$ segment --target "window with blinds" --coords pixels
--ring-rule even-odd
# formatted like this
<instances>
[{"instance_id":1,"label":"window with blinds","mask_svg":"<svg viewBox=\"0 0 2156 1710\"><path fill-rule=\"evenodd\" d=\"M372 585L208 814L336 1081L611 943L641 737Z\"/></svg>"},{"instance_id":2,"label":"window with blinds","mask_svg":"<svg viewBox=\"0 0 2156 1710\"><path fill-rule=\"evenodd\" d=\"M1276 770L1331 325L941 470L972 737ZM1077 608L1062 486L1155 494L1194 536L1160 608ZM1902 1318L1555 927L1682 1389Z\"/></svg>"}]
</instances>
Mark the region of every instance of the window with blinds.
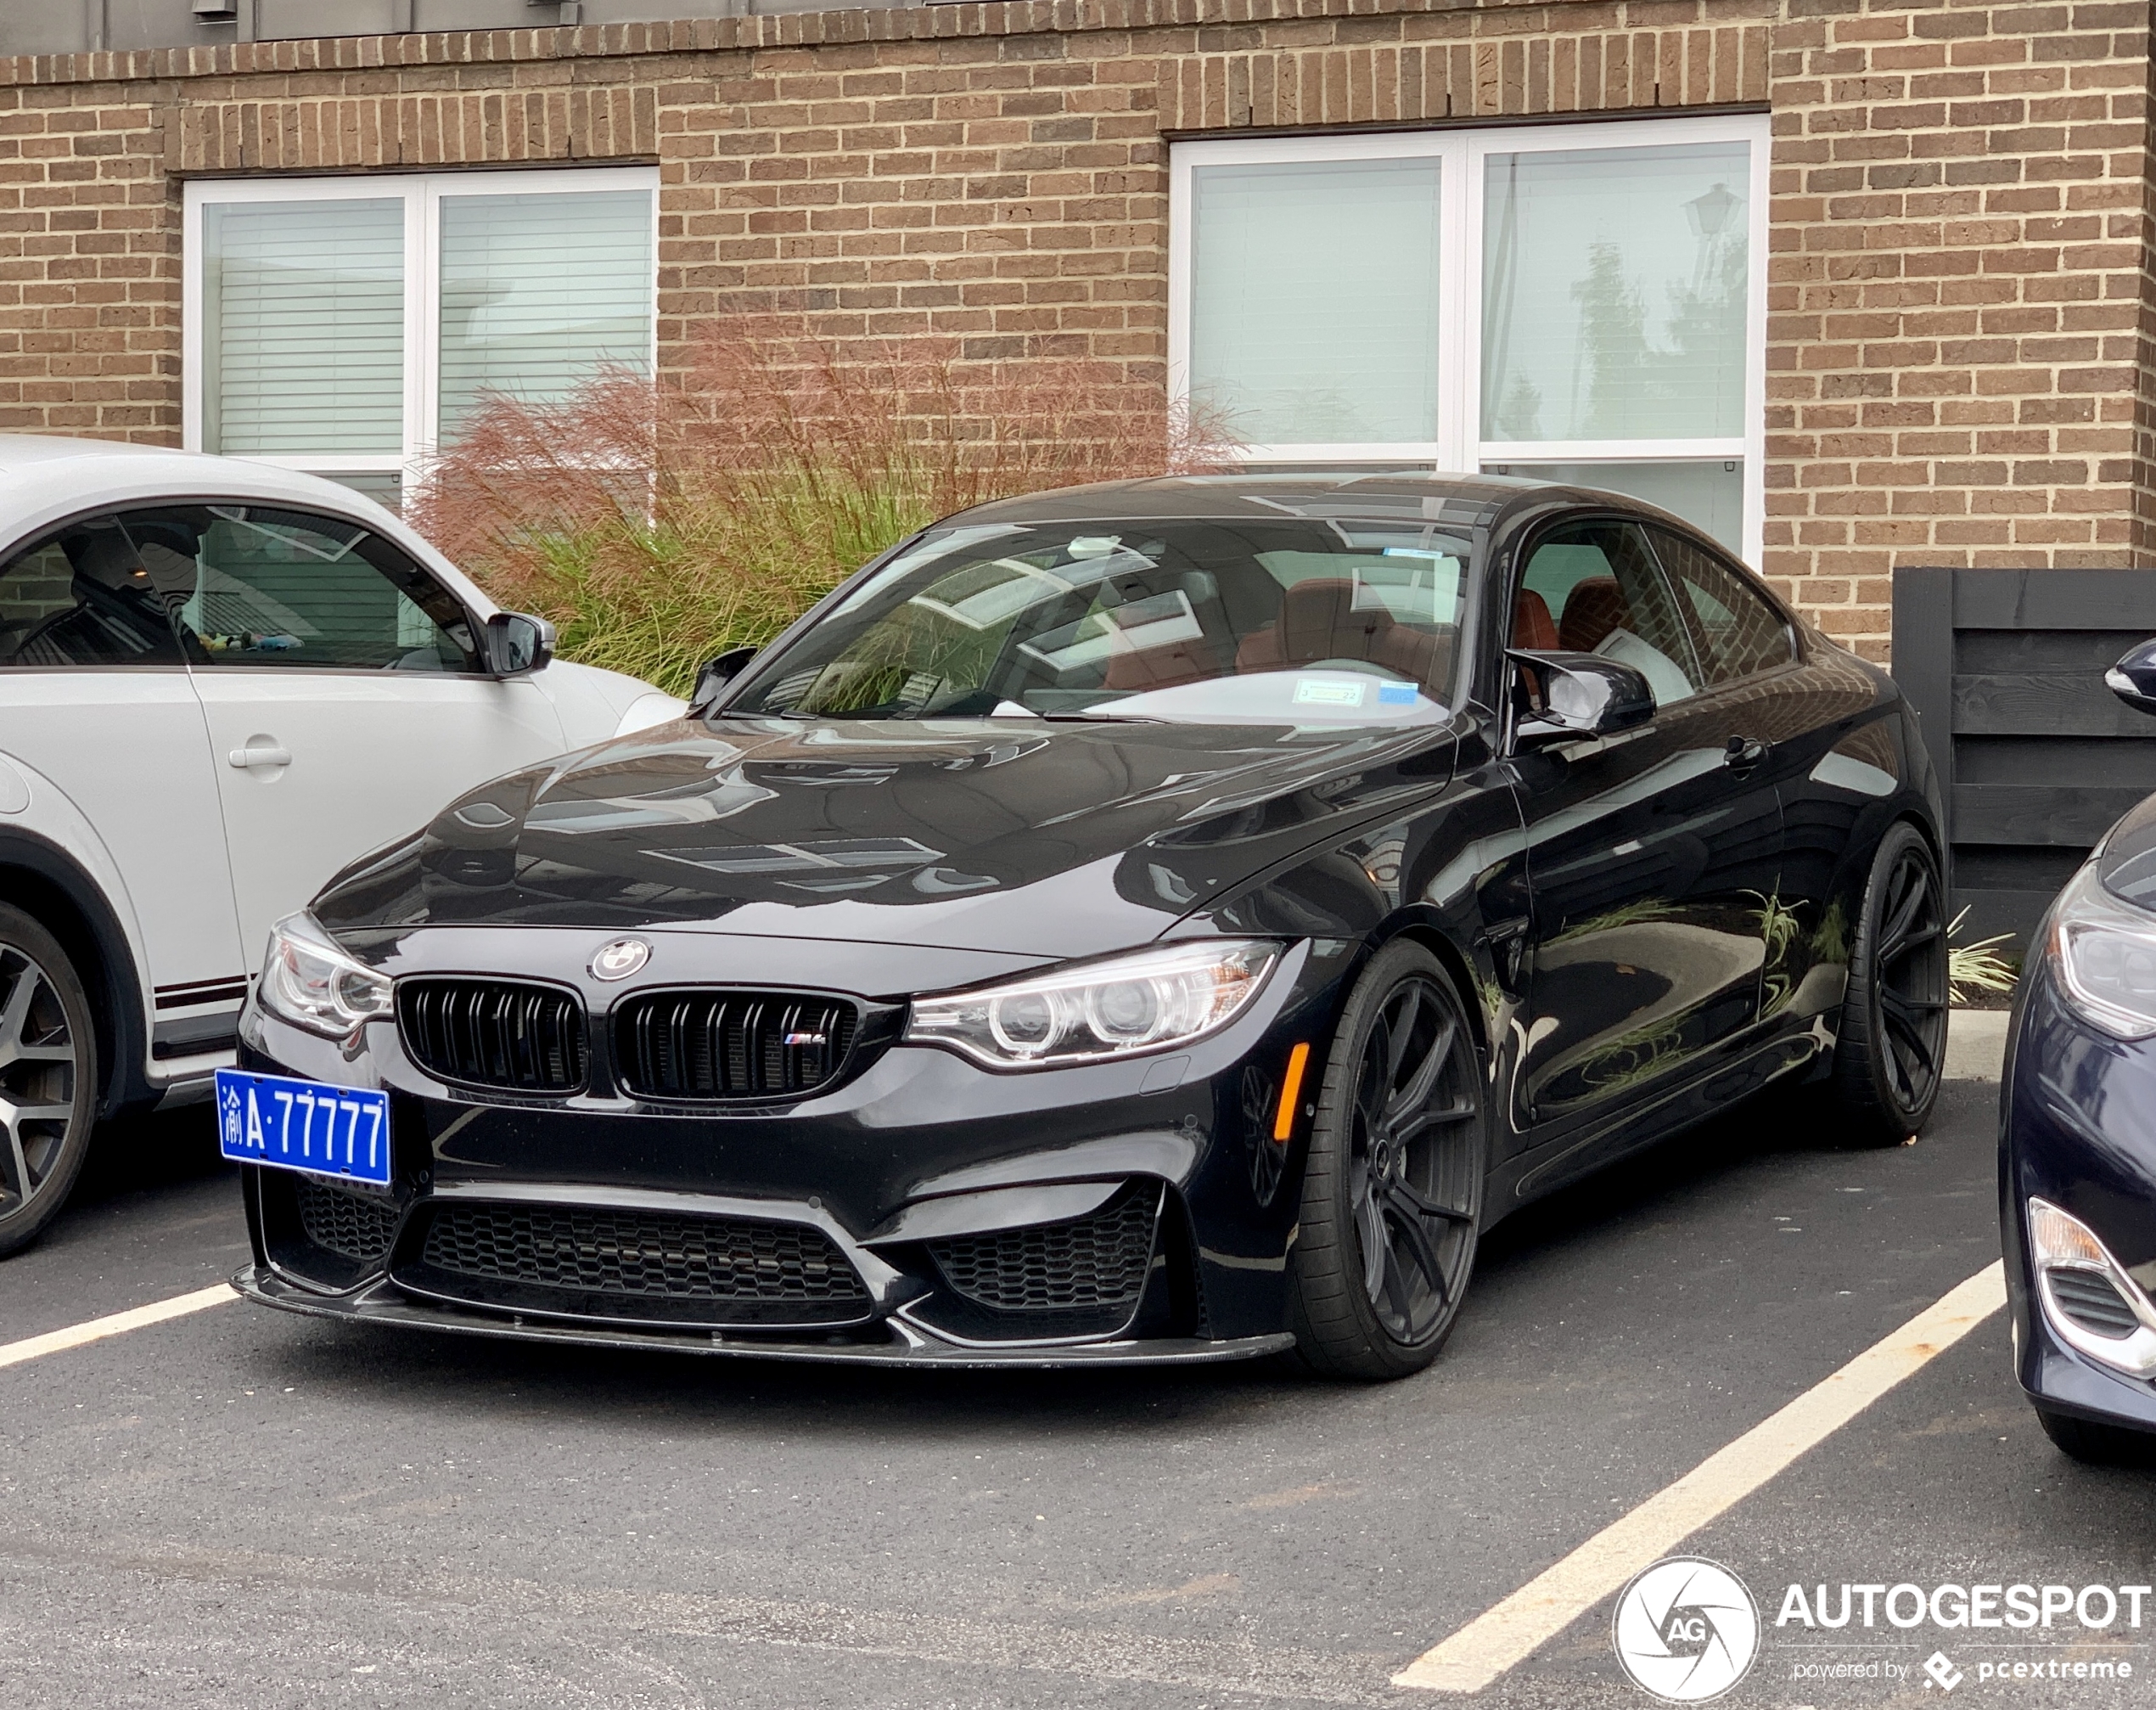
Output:
<instances>
[{"instance_id":1,"label":"window with blinds","mask_svg":"<svg viewBox=\"0 0 2156 1710\"><path fill-rule=\"evenodd\" d=\"M289 201L210 205L204 217L203 448L227 454L401 454L403 449L405 374L404 205L401 199L319 203Z\"/></svg>"},{"instance_id":2,"label":"window with blinds","mask_svg":"<svg viewBox=\"0 0 2156 1710\"><path fill-rule=\"evenodd\" d=\"M185 442L191 447L325 474L393 505L405 475L456 435L489 395L553 401L609 368L648 373L654 327L655 171L642 167L399 175L374 180L202 181L187 186L188 323Z\"/></svg>"},{"instance_id":3,"label":"window with blinds","mask_svg":"<svg viewBox=\"0 0 2156 1710\"><path fill-rule=\"evenodd\" d=\"M603 368L648 370L654 285L651 198L644 192L444 196L441 205L440 430L445 442L490 391L537 401L560 397Z\"/></svg>"}]
</instances>

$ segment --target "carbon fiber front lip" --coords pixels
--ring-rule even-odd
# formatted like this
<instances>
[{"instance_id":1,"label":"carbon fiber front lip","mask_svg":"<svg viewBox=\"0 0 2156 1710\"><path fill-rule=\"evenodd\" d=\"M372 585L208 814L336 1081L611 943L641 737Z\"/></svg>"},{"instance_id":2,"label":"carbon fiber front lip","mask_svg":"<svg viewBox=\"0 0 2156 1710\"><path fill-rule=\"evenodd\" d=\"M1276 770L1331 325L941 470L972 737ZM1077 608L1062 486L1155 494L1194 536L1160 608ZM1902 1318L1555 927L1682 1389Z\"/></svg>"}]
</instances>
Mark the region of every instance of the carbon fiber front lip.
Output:
<instances>
[{"instance_id":1,"label":"carbon fiber front lip","mask_svg":"<svg viewBox=\"0 0 2156 1710\"><path fill-rule=\"evenodd\" d=\"M233 1277L233 1287L251 1301L300 1315L517 1341L824 1364L969 1370L1199 1364L1250 1359L1288 1351L1294 1340L1287 1331L1227 1342L1179 1338L1001 1349L946 1342L915 1325L905 1326L912 1345L793 1343L739 1336L627 1330L615 1325L587 1327L499 1316L414 1300L385 1281L377 1281L343 1296L328 1296L306 1290L256 1265L249 1265Z\"/></svg>"}]
</instances>

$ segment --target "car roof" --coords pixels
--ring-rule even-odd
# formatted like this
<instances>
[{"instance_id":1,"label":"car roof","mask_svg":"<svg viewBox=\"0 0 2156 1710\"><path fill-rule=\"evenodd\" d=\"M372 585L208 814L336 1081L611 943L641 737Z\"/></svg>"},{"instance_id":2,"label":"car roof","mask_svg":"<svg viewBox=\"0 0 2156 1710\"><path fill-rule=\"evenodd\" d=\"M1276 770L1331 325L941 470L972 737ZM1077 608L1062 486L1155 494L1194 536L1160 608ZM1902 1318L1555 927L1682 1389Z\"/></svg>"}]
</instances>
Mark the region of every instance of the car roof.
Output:
<instances>
[{"instance_id":1,"label":"car roof","mask_svg":"<svg viewBox=\"0 0 2156 1710\"><path fill-rule=\"evenodd\" d=\"M1401 472L1374 473L1316 470L1158 477L1085 485L990 502L945 520L946 523L1016 522L1047 523L1143 519L1277 520L1284 516L1322 520L1429 522L1463 528L1494 528L1508 513L1564 503L1616 505L1629 512L1691 527L1657 506L1623 495L1524 477L1481 474Z\"/></svg>"}]
</instances>

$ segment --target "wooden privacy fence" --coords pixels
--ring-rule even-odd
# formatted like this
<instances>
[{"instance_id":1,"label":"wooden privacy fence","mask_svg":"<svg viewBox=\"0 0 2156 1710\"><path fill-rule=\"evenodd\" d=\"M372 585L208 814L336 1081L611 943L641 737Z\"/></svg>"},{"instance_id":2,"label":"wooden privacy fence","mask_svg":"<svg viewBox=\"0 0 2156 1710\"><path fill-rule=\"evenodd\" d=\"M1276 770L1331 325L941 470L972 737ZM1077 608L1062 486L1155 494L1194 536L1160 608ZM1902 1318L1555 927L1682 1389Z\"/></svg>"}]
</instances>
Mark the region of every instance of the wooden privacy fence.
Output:
<instances>
[{"instance_id":1,"label":"wooden privacy fence","mask_svg":"<svg viewBox=\"0 0 2156 1710\"><path fill-rule=\"evenodd\" d=\"M2019 953L2047 904L2111 823L2156 787L2156 718L2130 710L2105 687L2103 673L2133 644L2156 635L2156 570L1899 568L1894 572L1893 673L1919 715L1947 803L1955 910L1969 908L1960 941L2007 931Z\"/></svg>"}]
</instances>

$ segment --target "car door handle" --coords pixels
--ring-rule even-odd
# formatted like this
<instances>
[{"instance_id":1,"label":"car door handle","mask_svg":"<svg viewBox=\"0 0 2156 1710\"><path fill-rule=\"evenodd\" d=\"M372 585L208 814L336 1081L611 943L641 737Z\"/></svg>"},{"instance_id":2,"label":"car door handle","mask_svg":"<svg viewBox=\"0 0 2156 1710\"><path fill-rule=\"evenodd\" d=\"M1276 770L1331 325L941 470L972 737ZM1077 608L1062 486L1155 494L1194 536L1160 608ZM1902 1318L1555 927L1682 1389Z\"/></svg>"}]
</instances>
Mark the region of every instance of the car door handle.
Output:
<instances>
[{"instance_id":1,"label":"car door handle","mask_svg":"<svg viewBox=\"0 0 2156 1710\"><path fill-rule=\"evenodd\" d=\"M246 746L229 751L227 757L230 766L240 769L282 768L290 765L291 757L289 750L275 743L252 740Z\"/></svg>"},{"instance_id":2,"label":"car door handle","mask_svg":"<svg viewBox=\"0 0 2156 1710\"><path fill-rule=\"evenodd\" d=\"M1765 758L1767 751L1766 744L1755 738L1732 734L1727 740L1725 751L1725 765L1733 773L1742 774L1750 772Z\"/></svg>"}]
</instances>

